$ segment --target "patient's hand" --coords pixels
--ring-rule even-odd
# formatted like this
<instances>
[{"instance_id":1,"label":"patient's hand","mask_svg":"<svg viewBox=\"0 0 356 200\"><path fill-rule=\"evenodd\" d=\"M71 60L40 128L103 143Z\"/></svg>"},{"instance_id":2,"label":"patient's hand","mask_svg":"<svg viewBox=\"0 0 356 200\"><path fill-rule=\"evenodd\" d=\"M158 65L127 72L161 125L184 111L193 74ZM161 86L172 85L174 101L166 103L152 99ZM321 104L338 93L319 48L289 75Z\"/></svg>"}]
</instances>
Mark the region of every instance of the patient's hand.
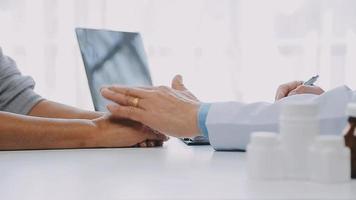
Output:
<instances>
[{"instance_id":1,"label":"patient's hand","mask_svg":"<svg viewBox=\"0 0 356 200\"><path fill-rule=\"evenodd\" d=\"M168 140L168 137L152 129L137 122L132 121L124 119L119 119L108 116L104 116L97 119L92 120L95 126L94 131L94 136L92 142L94 147L147 147L162 146L164 141Z\"/></svg>"},{"instance_id":2,"label":"patient's hand","mask_svg":"<svg viewBox=\"0 0 356 200\"><path fill-rule=\"evenodd\" d=\"M291 81L293 82L286 83L279 86L276 93L275 99L276 101L285 97L294 95L299 94L308 94L306 93L319 95L325 92L324 91L322 88L321 88L317 86L313 86L303 85L303 81Z\"/></svg>"}]
</instances>

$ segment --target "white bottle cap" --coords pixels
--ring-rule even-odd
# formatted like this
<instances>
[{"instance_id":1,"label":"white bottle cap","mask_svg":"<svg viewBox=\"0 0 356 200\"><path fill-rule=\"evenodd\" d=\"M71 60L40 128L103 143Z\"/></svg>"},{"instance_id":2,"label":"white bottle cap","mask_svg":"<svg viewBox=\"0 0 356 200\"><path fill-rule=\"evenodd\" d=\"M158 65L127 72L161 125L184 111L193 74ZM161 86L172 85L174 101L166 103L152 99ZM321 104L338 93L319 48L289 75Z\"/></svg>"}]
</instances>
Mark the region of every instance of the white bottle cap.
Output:
<instances>
[{"instance_id":1,"label":"white bottle cap","mask_svg":"<svg viewBox=\"0 0 356 200\"><path fill-rule=\"evenodd\" d=\"M317 104L313 103L307 103L293 102L289 102L291 103L286 103L282 105L281 114L281 118L284 119L288 118L289 120L290 118L297 119L302 119L312 117L316 117L318 113L318 108Z\"/></svg>"},{"instance_id":2,"label":"white bottle cap","mask_svg":"<svg viewBox=\"0 0 356 200\"><path fill-rule=\"evenodd\" d=\"M322 135L317 137L315 143L316 147L322 149L320 148L325 148L340 149L344 147L345 145L344 139L342 136L332 135Z\"/></svg>"},{"instance_id":3,"label":"white bottle cap","mask_svg":"<svg viewBox=\"0 0 356 200\"><path fill-rule=\"evenodd\" d=\"M253 132L251 136L251 145L262 146L274 146L278 144L278 138L276 133L270 132Z\"/></svg>"},{"instance_id":4,"label":"white bottle cap","mask_svg":"<svg viewBox=\"0 0 356 200\"><path fill-rule=\"evenodd\" d=\"M346 113L347 115L352 117L356 117L356 103L349 103L347 106Z\"/></svg>"}]
</instances>

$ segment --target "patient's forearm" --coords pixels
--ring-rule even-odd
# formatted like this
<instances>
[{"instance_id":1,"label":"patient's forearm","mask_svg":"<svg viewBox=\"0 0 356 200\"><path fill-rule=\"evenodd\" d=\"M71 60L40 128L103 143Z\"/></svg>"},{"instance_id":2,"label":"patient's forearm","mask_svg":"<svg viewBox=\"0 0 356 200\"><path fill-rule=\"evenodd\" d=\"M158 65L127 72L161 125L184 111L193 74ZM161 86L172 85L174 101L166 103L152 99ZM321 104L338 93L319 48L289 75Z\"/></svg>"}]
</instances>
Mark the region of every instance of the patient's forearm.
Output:
<instances>
[{"instance_id":1,"label":"patient's forearm","mask_svg":"<svg viewBox=\"0 0 356 200\"><path fill-rule=\"evenodd\" d=\"M91 147L90 141L92 141L93 136L94 124L89 120L82 120L52 119L19 115L5 112L0 112L0 150L29 149L41 149L64 148L80 148Z\"/></svg>"},{"instance_id":2,"label":"patient's forearm","mask_svg":"<svg viewBox=\"0 0 356 200\"><path fill-rule=\"evenodd\" d=\"M70 106L51 101L45 100L43 100L33 107L29 114L29 115L34 116L50 118L54 118L73 119L94 119L102 116L104 114L103 113L91 111L84 110Z\"/></svg>"}]
</instances>

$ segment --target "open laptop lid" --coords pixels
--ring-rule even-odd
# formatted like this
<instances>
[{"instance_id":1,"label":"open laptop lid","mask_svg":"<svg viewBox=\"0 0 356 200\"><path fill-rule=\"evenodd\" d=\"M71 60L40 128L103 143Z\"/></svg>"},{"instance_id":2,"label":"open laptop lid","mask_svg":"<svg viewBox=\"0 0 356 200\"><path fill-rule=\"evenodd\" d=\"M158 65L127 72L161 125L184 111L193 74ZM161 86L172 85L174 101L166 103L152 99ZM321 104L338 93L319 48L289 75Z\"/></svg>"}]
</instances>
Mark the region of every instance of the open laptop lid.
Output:
<instances>
[{"instance_id":1,"label":"open laptop lid","mask_svg":"<svg viewBox=\"0 0 356 200\"><path fill-rule=\"evenodd\" d=\"M152 82L148 66L148 64L141 37L139 33L129 32L124 32L105 30L101 30L82 28L76 28L76 33L85 68L89 86L94 106L96 111L106 111L106 105L110 102L101 96L100 89L102 86L115 84L131 86L151 86Z\"/></svg>"}]
</instances>

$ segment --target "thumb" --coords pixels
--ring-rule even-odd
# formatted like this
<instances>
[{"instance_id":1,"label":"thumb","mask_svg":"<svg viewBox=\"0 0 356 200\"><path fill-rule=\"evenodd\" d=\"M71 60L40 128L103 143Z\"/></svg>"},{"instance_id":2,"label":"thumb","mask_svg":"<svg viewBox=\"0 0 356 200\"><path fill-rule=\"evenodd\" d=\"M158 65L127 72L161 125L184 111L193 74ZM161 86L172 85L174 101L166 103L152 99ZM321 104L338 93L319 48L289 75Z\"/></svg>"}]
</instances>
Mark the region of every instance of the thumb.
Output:
<instances>
[{"instance_id":1,"label":"thumb","mask_svg":"<svg viewBox=\"0 0 356 200\"><path fill-rule=\"evenodd\" d=\"M277 101L281 99L286 96L285 92L279 91L278 90L275 98L275 101Z\"/></svg>"},{"instance_id":2,"label":"thumb","mask_svg":"<svg viewBox=\"0 0 356 200\"><path fill-rule=\"evenodd\" d=\"M187 90L183 83L183 77L180 75L175 75L175 76L172 81L172 88L178 90L182 91Z\"/></svg>"}]
</instances>

